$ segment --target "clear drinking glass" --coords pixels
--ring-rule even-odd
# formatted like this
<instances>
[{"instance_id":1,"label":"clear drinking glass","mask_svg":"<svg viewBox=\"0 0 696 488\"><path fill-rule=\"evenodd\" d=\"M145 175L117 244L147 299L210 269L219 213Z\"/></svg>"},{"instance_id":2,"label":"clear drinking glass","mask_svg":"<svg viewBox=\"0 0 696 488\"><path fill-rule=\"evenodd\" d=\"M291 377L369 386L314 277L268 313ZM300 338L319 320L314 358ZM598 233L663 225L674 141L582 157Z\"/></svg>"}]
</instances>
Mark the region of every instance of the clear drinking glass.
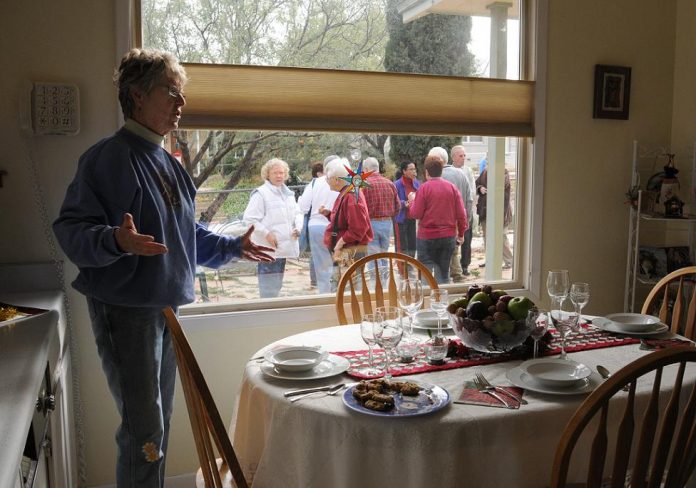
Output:
<instances>
[{"instance_id":1,"label":"clear drinking glass","mask_svg":"<svg viewBox=\"0 0 696 488\"><path fill-rule=\"evenodd\" d=\"M559 333L561 338L561 359L567 359L567 355L565 350L566 344L566 337L569 331L578 331L578 315L574 307L570 307L566 299L556 301L557 307L552 308L550 311L551 320L555 328Z\"/></svg>"},{"instance_id":2,"label":"clear drinking glass","mask_svg":"<svg viewBox=\"0 0 696 488\"><path fill-rule=\"evenodd\" d=\"M561 300L565 300L569 293L570 283L568 270L549 270L547 278L547 290L548 294L552 300L552 302Z\"/></svg>"},{"instance_id":3,"label":"clear drinking glass","mask_svg":"<svg viewBox=\"0 0 696 488\"><path fill-rule=\"evenodd\" d=\"M397 320L385 320L384 317L382 321L373 323L373 333L376 341L385 351L385 373L384 377L387 379L391 379L390 363L389 359L393 349L398 345L402 338L403 334L403 329L400 318Z\"/></svg>"},{"instance_id":4,"label":"clear drinking glass","mask_svg":"<svg viewBox=\"0 0 696 488\"><path fill-rule=\"evenodd\" d=\"M547 332L549 325L548 313L545 310L533 309L528 312L527 320L530 325L530 337L534 340L533 353L533 358L538 358L538 342Z\"/></svg>"},{"instance_id":5,"label":"clear drinking glass","mask_svg":"<svg viewBox=\"0 0 696 488\"><path fill-rule=\"evenodd\" d=\"M423 303L423 293L421 281L416 279L410 280L403 280L399 286L398 299L400 307L409 315L409 322L408 335L412 337L413 331L413 326L415 313L420 309Z\"/></svg>"},{"instance_id":6,"label":"clear drinking glass","mask_svg":"<svg viewBox=\"0 0 696 488\"><path fill-rule=\"evenodd\" d=\"M382 375L382 371L374 366L374 361L373 348L377 341L374 334L374 325L377 324L382 323L382 316L377 313L372 314L367 314L363 315L360 327L361 334L363 341L368 345L369 359L369 367L359 369L358 371L363 374L372 377L377 377Z\"/></svg>"},{"instance_id":7,"label":"clear drinking glass","mask_svg":"<svg viewBox=\"0 0 696 488\"><path fill-rule=\"evenodd\" d=\"M447 314L448 300L448 291L443 289L435 289L431 290L430 297L430 308L437 314L438 318L438 335L442 335L442 330L441 323L442 319L446 318Z\"/></svg>"},{"instance_id":8,"label":"clear drinking glass","mask_svg":"<svg viewBox=\"0 0 696 488\"><path fill-rule=\"evenodd\" d=\"M590 296L590 286L588 283L580 282L576 282L571 285L569 297L576 308L576 311L578 315L579 323L581 318L582 308L588 304Z\"/></svg>"}]
</instances>

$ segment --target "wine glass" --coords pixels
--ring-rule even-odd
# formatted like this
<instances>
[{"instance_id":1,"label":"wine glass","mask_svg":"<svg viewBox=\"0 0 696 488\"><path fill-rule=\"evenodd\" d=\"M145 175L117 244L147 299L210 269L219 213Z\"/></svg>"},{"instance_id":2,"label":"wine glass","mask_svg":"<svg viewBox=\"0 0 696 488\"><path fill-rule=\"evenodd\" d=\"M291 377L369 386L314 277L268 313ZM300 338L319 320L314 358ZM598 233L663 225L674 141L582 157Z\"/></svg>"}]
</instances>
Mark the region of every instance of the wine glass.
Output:
<instances>
[{"instance_id":1,"label":"wine glass","mask_svg":"<svg viewBox=\"0 0 696 488\"><path fill-rule=\"evenodd\" d=\"M578 315L578 321L581 317L582 308L589 302L590 294L590 286L588 283L580 282L576 282L571 285L569 297L576 308L576 311Z\"/></svg>"},{"instance_id":2,"label":"wine glass","mask_svg":"<svg viewBox=\"0 0 696 488\"><path fill-rule=\"evenodd\" d=\"M375 377L381 376L382 373L374 364L373 346L377 343L374 333L374 324L382 323L382 317L378 312L373 314L367 314L363 315L360 325L361 337L368 347L369 359L369 367L359 369L358 371L366 376Z\"/></svg>"},{"instance_id":3,"label":"wine glass","mask_svg":"<svg viewBox=\"0 0 696 488\"><path fill-rule=\"evenodd\" d=\"M444 289L432 289L430 295L430 308L437 314L438 318L438 335L442 335L441 320L446 317L447 313L448 301L448 291Z\"/></svg>"},{"instance_id":4,"label":"wine glass","mask_svg":"<svg viewBox=\"0 0 696 488\"><path fill-rule=\"evenodd\" d=\"M373 322L373 332L376 342L385 350L385 374L384 376L387 380L392 378L389 359L393 349L398 345L402 338L403 334L403 329L399 313L397 319L386 319L382 316L382 321L378 322Z\"/></svg>"},{"instance_id":5,"label":"wine glass","mask_svg":"<svg viewBox=\"0 0 696 488\"><path fill-rule=\"evenodd\" d=\"M559 332L561 339L561 359L567 359L567 355L565 350L566 344L566 337L569 331L577 331L578 321L578 315L574 308L571 311L567 304L568 301L564 298L556 301L558 308L552 307L550 313L551 319L555 329Z\"/></svg>"},{"instance_id":6,"label":"wine glass","mask_svg":"<svg viewBox=\"0 0 696 488\"><path fill-rule=\"evenodd\" d=\"M549 320L547 312L534 308L530 310L526 319L529 325L530 335L534 342L533 351L533 358L538 358L538 342L547 332L549 325Z\"/></svg>"},{"instance_id":7,"label":"wine glass","mask_svg":"<svg viewBox=\"0 0 696 488\"><path fill-rule=\"evenodd\" d=\"M423 303L423 293L421 281L415 279L411 280L404 280L400 282L398 298L399 304L409 317L409 324L408 335L412 337L413 331L413 326L415 313L419 310Z\"/></svg>"},{"instance_id":8,"label":"wine glass","mask_svg":"<svg viewBox=\"0 0 696 488\"><path fill-rule=\"evenodd\" d=\"M553 302L556 301L563 301L568 296L570 284L568 270L549 270L547 278L547 291L552 301L552 308L554 307Z\"/></svg>"}]
</instances>

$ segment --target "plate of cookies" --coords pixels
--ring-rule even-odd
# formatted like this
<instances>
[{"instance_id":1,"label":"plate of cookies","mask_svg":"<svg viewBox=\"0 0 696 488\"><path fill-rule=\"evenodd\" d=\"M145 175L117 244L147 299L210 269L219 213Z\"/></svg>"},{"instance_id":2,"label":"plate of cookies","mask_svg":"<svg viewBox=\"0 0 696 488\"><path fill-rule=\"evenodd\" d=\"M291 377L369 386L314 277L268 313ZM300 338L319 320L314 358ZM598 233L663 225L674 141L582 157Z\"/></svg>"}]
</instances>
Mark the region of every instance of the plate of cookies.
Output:
<instances>
[{"instance_id":1,"label":"plate of cookies","mask_svg":"<svg viewBox=\"0 0 696 488\"><path fill-rule=\"evenodd\" d=\"M343 394L343 403L350 409L365 414L384 417L406 417L424 415L437 411L447 406L450 402L450 395L444 388L430 384L413 380L401 381L381 379L374 379L361 381L350 386Z\"/></svg>"}]
</instances>

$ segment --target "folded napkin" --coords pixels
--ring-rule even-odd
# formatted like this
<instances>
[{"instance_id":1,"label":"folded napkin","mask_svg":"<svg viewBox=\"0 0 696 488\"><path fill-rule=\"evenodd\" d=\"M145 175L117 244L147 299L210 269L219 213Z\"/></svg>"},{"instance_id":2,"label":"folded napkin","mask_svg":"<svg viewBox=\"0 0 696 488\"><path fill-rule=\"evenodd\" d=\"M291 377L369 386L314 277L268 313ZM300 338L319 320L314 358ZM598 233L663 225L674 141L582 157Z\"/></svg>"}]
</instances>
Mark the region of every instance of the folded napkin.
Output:
<instances>
[{"instance_id":1,"label":"folded napkin","mask_svg":"<svg viewBox=\"0 0 696 488\"><path fill-rule=\"evenodd\" d=\"M645 339L641 340L641 349L648 350L658 349L662 349L677 346L682 346L692 344L691 341L674 338L672 339Z\"/></svg>"},{"instance_id":2,"label":"folded napkin","mask_svg":"<svg viewBox=\"0 0 696 488\"><path fill-rule=\"evenodd\" d=\"M505 408L502 402L485 392L479 391L473 382L467 382L464 383L464 388L458 398L454 402L454 403L475 405ZM500 392L497 392L510 406L516 409L520 407L519 403L511 397ZM504 386L504 388L521 397L525 391L522 388L511 386Z\"/></svg>"}]
</instances>

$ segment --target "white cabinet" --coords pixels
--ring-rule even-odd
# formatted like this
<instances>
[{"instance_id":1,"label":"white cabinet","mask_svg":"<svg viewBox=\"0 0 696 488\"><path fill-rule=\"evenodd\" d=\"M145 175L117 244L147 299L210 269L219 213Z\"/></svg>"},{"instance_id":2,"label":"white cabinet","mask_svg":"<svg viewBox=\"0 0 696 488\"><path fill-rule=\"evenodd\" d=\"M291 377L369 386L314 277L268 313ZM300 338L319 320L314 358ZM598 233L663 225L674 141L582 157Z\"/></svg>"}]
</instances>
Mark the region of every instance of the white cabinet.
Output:
<instances>
[{"instance_id":1,"label":"white cabinet","mask_svg":"<svg viewBox=\"0 0 696 488\"><path fill-rule=\"evenodd\" d=\"M694 200L693 182L696 171L696 144L676 157L676 166L680 171L678 175L680 183L679 197L685 202L683 218L665 218L663 202L654 203L658 193L648 190L652 177L661 171L668 160L666 154L671 151L664 147L653 145L641 145L635 140L633 146L632 187L635 191L632 199L630 208L624 305L624 312L640 312L645 298L652 287L663 276L681 263L695 263L696 207Z\"/></svg>"}]
</instances>

